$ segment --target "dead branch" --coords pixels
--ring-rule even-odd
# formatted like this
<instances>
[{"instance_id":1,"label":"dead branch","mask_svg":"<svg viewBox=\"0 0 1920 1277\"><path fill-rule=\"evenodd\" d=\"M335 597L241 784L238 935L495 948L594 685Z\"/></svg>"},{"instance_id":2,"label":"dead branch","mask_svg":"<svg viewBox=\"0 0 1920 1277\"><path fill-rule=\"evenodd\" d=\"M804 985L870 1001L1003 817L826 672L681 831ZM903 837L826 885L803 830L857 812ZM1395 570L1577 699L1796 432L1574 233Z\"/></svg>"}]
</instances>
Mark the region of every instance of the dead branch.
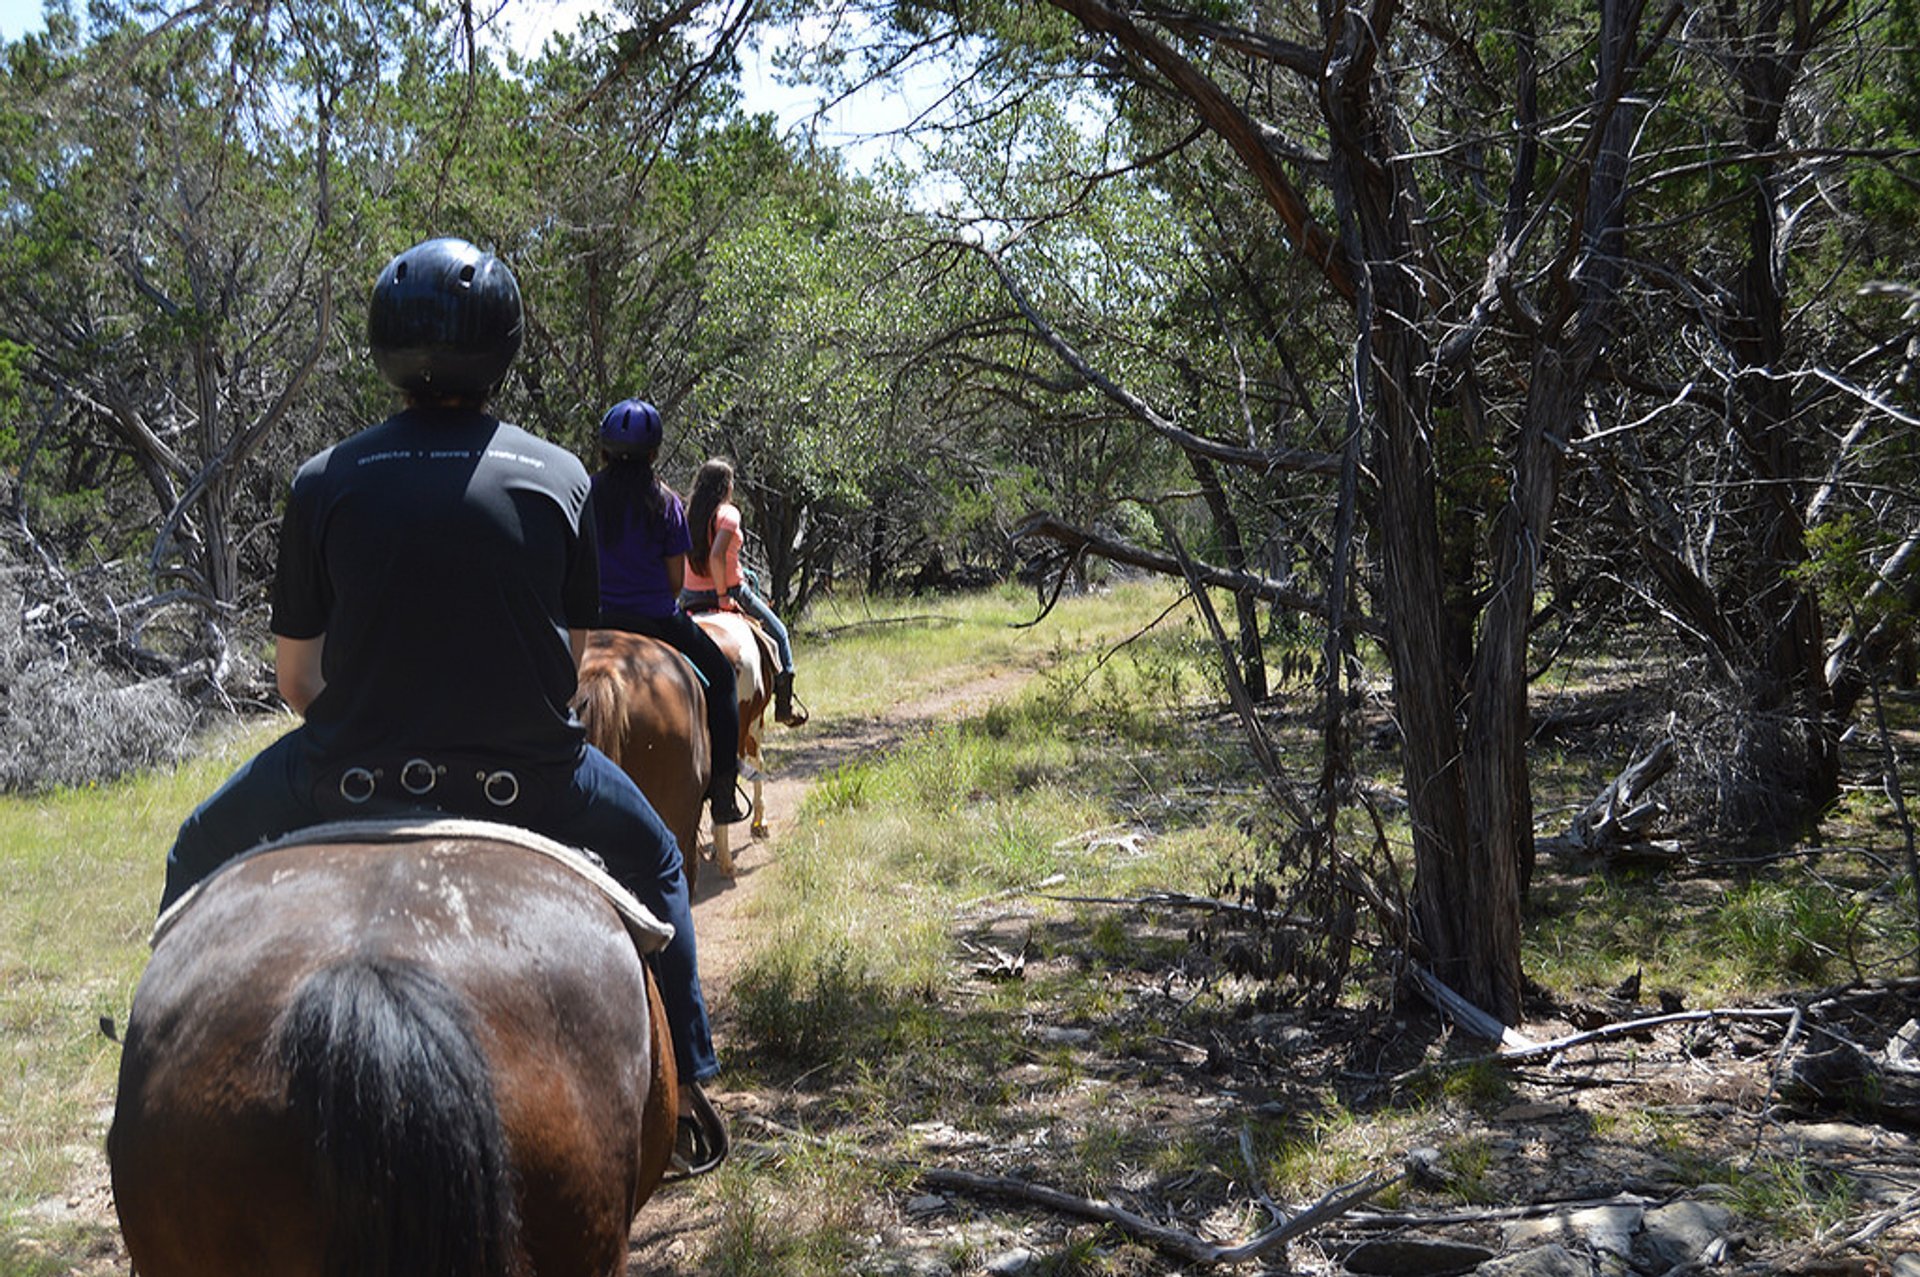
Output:
<instances>
[{"instance_id":1,"label":"dead branch","mask_svg":"<svg viewBox=\"0 0 1920 1277\"><path fill-rule=\"evenodd\" d=\"M1407 969L1423 993L1443 1012L1468 1033L1484 1040L1501 1044L1502 1053L1510 1046L1516 1050L1523 1050L1534 1045L1530 1039L1474 1004L1442 982L1433 973L1417 962L1410 962Z\"/></svg>"},{"instance_id":2,"label":"dead branch","mask_svg":"<svg viewBox=\"0 0 1920 1277\"><path fill-rule=\"evenodd\" d=\"M1513 1046L1503 1046L1492 1054L1424 1063L1391 1078L1391 1085L1401 1086L1433 1073L1470 1068L1484 1064L1508 1065L1561 1054L1578 1047L1636 1035L1670 1024L1733 1021L1791 1022L1803 1009L1795 1007L1721 1008L1670 1013L1623 1021L1545 1041L1531 1042L1464 1000L1417 966L1410 968L1419 978L1459 1000L1462 1027L1487 1040L1501 1040L1493 1035L1494 1028L1519 1040ZM1479 1027L1469 1027L1469 1020Z\"/></svg>"},{"instance_id":3,"label":"dead branch","mask_svg":"<svg viewBox=\"0 0 1920 1277\"><path fill-rule=\"evenodd\" d=\"M1649 752L1632 762L1574 821L1569 834L1581 847L1592 852L1602 852L1612 847L1641 841L1666 813L1666 806L1656 801L1641 802L1641 796L1671 770L1674 764L1675 742L1670 734L1659 741Z\"/></svg>"},{"instance_id":4,"label":"dead branch","mask_svg":"<svg viewBox=\"0 0 1920 1277\"><path fill-rule=\"evenodd\" d=\"M1585 1045L1631 1036L1671 1024L1731 1021L1791 1022L1801 1009L1794 1007L1761 1007L1757 1008L1719 1008L1671 1013L1617 1022L1602 1027L1532 1044L1515 1050L1501 1050L1489 1059L1493 1062L1508 1063L1554 1055Z\"/></svg>"},{"instance_id":5,"label":"dead branch","mask_svg":"<svg viewBox=\"0 0 1920 1277\"><path fill-rule=\"evenodd\" d=\"M955 623L953 617L936 614L913 614L893 617L872 617L839 625L817 628L808 626L809 637L826 639L835 638L845 634L892 626L923 624L947 626Z\"/></svg>"},{"instance_id":6,"label":"dead branch","mask_svg":"<svg viewBox=\"0 0 1920 1277\"><path fill-rule=\"evenodd\" d=\"M1810 1011L1818 1012L1842 1005L1885 996L1903 996L1920 991L1920 975L1859 982L1850 982L1818 991L1807 1005Z\"/></svg>"},{"instance_id":7,"label":"dead branch","mask_svg":"<svg viewBox=\"0 0 1920 1277\"><path fill-rule=\"evenodd\" d=\"M1106 1202L1097 1202L1024 1180L942 1168L922 1170L920 1180L931 1188L1001 1197L1112 1225L1166 1253L1191 1263L1234 1264L1258 1258L1338 1217L1404 1177L1402 1172L1385 1177L1380 1171L1332 1190L1301 1212L1245 1241L1227 1245L1213 1244L1193 1235L1157 1223Z\"/></svg>"},{"instance_id":8,"label":"dead branch","mask_svg":"<svg viewBox=\"0 0 1920 1277\"><path fill-rule=\"evenodd\" d=\"M1176 892L1151 892L1131 897L1081 896L1041 892L1033 892L1039 898L1065 903L1100 905L1137 909L1166 908L1194 909L1274 921L1289 925L1304 926L1325 925L1321 920L1285 915L1276 915L1255 905Z\"/></svg>"},{"instance_id":9,"label":"dead branch","mask_svg":"<svg viewBox=\"0 0 1920 1277\"><path fill-rule=\"evenodd\" d=\"M1780 1090L1789 1100L1822 1108L1836 1108L1880 1121L1920 1127L1920 1056L1915 1053L1920 1041L1920 1021L1909 1020L1881 1052L1870 1053L1846 1041L1826 1050L1805 1053L1795 1060Z\"/></svg>"},{"instance_id":10,"label":"dead branch","mask_svg":"<svg viewBox=\"0 0 1920 1277\"><path fill-rule=\"evenodd\" d=\"M1654 1200L1637 1194L1619 1193L1607 1198L1548 1199L1517 1206L1474 1208L1429 1212L1349 1212L1342 1222L1351 1227L1370 1229L1394 1229L1421 1228L1519 1220L1621 1204L1640 1205L1654 1204Z\"/></svg>"},{"instance_id":11,"label":"dead branch","mask_svg":"<svg viewBox=\"0 0 1920 1277\"><path fill-rule=\"evenodd\" d=\"M1155 1222L1107 1202L1098 1202L1015 1177L989 1175L942 1167L917 1167L873 1156L855 1147L846 1151L861 1160L913 1169L919 1181L932 1189L1004 1198L1108 1224L1169 1254L1193 1263L1234 1264L1256 1259L1352 1211L1358 1205L1406 1178L1406 1172L1373 1171L1360 1179L1329 1190L1311 1205L1289 1217L1261 1190L1260 1202L1281 1222L1243 1242L1221 1245ZM834 1143L751 1112L734 1119L792 1141L826 1145Z\"/></svg>"},{"instance_id":12,"label":"dead branch","mask_svg":"<svg viewBox=\"0 0 1920 1277\"><path fill-rule=\"evenodd\" d=\"M1909 1194L1893 1206L1882 1212L1842 1242L1840 1249L1851 1249L1864 1247L1873 1243L1888 1230L1908 1220L1920 1215L1920 1191Z\"/></svg>"},{"instance_id":13,"label":"dead branch","mask_svg":"<svg viewBox=\"0 0 1920 1277\"><path fill-rule=\"evenodd\" d=\"M1177 558L1103 536L1060 519L1048 512L1038 512L1025 518L1013 531L1014 541L1036 536L1054 540L1075 550L1173 577L1184 577ZM1232 591L1245 592L1283 607L1317 616L1324 614L1325 599L1293 589L1271 578L1229 571L1209 564L1195 563L1195 577L1204 584ZM1384 638L1384 627L1372 617L1353 620L1352 628L1373 638Z\"/></svg>"}]
</instances>

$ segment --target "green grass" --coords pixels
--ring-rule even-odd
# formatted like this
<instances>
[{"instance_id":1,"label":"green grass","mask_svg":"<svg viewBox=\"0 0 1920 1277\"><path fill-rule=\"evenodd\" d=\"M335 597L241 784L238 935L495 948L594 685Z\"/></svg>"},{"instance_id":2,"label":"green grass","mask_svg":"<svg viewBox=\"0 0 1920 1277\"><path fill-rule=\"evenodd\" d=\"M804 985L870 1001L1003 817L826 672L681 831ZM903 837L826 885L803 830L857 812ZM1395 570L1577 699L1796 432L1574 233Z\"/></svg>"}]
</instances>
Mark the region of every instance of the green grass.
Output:
<instances>
[{"instance_id":1,"label":"green grass","mask_svg":"<svg viewBox=\"0 0 1920 1277\"><path fill-rule=\"evenodd\" d=\"M146 943L163 877L164 856L180 820L244 758L288 725L281 720L217 736L194 761L175 770L113 783L0 802L0 968L0 1038L8 1065L0 1080L0 1210L9 1213L39 1197L59 1193L70 1182L80 1146L98 1146L118 1064L118 1047L99 1031L103 1016L123 1026L147 952Z\"/></svg>"},{"instance_id":2,"label":"green grass","mask_svg":"<svg viewBox=\"0 0 1920 1277\"><path fill-rule=\"evenodd\" d=\"M874 716L901 702L921 699L998 669L1041 669L1067 656L1098 650L1128 637L1149 621L1176 596L1163 583L1138 583L1068 600L1039 625L1026 627L1040 611L1030 588L1011 584L979 594L917 598L829 598L816 603L795 627L797 686L821 723Z\"/></svg>"},{"instance_id":3,"label":"green grass","mask_svg":"<svg viewBox=\"0 0 1920 1277\"><path fill-rule=\"evenodd\" d=\"M1192 952L1193 913L1041 900L1028 889L1045 881L1054 895L1125 898L1156 890L1211 895L1272 865L1271 823L1235 727L1220 713L1209 645L1181 611L1141 634L1178 592L1162 582L1066 601L1039 627L1013 628L1036 611L1030 592L1009 589L961 599L825 603L798 627L802 689L821 732L1009 670L1034 673L1022 692L820 776L754 886L752 943L722 1007L727 1087L803 1113L812 1139L749 1143L721 1175L695 1188L715 1219L685 1266L696 1273L814 1277L862 1269L926 1123L1044 1154L1052 1182L1098 1195L1123 1176L1225 1190L1246 1174L1232 1136L1204 1126L1157 1125L1128 1110L1135 1090L1166 1077L1168 1042L1206 1044L1208 1028L1272 1008L1258 981L1216 975L1173 998L1150 995ZM284 720L223 737L187 767L106 788L0 802L0 1029L7 1051L0 1098L0 1207L8 1215L69 1185L81 1150L99 1146L118 1053L94 1028L102 1014L124 1022L174 827L231 769L286 725ZM1540 870L1525 933L1527 974L1556 994L1584 996L1640 971L1646 992L1675 987L1696 1007L1844 977L1911 940L1908 898L1837 860L1808 873L1803 861L1727 880ZM1329 1094L1289 1095L1290 1117L1252 1122L1261 1183L1275 1196L1305 1201L1425 1143L1441 1148L1457 1201L1484 1201L1500 1159L1470 1126L1510 1104L1509 1077L1493 1067L1446 1072L1393 1108L1359 1113ZM1664 1155L1690 1183L1720 1184L1811 1229L1851 1208L1845 1190L1786 1162L1739 1169L1685 1155L1684 1133L1651 1118L1595 1132ZM1577 795L1605 768L1558 746L1540 773L1548 792ZM1044 1271L1135 1271L1082 1234L1043 1261ZM983 944L1015 950L1029 941L1026 979L992 984L972 974ZM1306 779L1316 749L1303 715L1274 716L1273 738ZM85 1244L36 1234L33 1249L0 1238L0 1274L37 1274L44 1249ZM1356 770L1397 788L1397 757L1362 750ZM1033 1036L1036 1023L1087 1034L1070 1042ZM1356 1011L1388 996L1375 984L1343 1004ZM981 1259L971 1237L956 1233L954 1258ZM1346 845L1366 847L1371 827L1355 819ZM1845 814L1863 825L1877 813L1856 800ZM1405 857L1405 827L1390 822L1386 834Z\"/></svg>"}]
</instances>

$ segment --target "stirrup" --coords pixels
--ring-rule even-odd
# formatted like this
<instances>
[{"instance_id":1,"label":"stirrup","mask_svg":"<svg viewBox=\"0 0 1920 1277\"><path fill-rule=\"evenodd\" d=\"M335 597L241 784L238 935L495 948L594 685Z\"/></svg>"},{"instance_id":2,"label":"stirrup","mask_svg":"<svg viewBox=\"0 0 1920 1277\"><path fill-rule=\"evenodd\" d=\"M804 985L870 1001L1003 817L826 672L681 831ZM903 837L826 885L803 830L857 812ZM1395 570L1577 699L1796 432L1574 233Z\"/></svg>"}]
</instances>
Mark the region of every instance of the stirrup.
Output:
<instances>
[{"instance_id":1,"label":"stirrup","mask_svg":"<svg viewBox=\"0 0 1920 1277\"><path fill-rule=\"evenodd\" d=\"M678 1116L674 1150L663 1182L676 1182L709 1173L719 1167L726 1159L730 1150L730 1139L725 1122L697 1084L689 1084L694 1113Z\"/></svg>"},{"instance_id":2,"label":"stirrup","mask_svg":"<svg viewBox=\"0 0 1920 1277\"><path fill-rule=\"evenodd\" d=\"M753 804L736 782L732 792L725 796L728 800L728 810L732 815L723 816L715 807L713 797L708 798L711 820L716 825L729 825L748 820L753 817Z\"/></svg>"}]
</instances>

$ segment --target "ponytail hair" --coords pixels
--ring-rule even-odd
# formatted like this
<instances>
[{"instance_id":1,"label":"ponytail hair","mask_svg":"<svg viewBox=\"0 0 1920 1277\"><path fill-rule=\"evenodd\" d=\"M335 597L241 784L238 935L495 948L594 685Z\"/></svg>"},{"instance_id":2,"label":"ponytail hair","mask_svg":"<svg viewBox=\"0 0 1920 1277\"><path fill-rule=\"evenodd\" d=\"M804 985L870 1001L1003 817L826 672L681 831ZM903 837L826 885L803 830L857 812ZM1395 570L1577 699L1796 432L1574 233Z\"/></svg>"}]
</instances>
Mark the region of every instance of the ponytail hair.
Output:
<instances>
[{"instance_id":1,"label":"ponytail hair","mask_svg":"<svg viewBox=\"0 0 1920 1277\"><path fill-rule=\"evenodd\" d=\"M688 506L688 519L692 542L692 556L695 563L703 567L711 555L714 518L720 505L724 502L734 483L734 469L724 458L712 458L701 466L694 481Z\"/></svg>"}]
</instances>

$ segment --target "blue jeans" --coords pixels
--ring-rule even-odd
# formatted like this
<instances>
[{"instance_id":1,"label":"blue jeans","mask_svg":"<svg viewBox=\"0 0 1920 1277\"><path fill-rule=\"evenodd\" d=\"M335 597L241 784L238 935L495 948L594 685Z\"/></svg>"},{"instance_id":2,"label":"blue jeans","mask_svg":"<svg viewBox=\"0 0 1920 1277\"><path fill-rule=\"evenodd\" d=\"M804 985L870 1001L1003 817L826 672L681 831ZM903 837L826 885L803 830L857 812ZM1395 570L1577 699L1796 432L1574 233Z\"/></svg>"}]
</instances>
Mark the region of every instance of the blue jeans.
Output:
<instances>
[{"instance_id":1,"label":"blue jeans","mask_svg":"<svg viewBox=\"0 0 1920 1277\"><path fill-rule=\"evenodd\" d=\"M760 622L774 640L778 650L782 673L794 673L793 653L789 632L767 603L746 584L731 587L727 594L744 610ZM683 590L680 596L681 607L689 613L714 610L717 604L717 594L713 591Z\"/></svg>"},{"instance_id":2,"label":"blue jeans","mask_svg":"<svg viewBox=\"0 0 1920 1277\"><path fill-rule=\"evenodd\" d=\"M602 753L588 745L566 784L543 808L512 822L565 844L590 850L601 857L611 875L676 932L671 944L650 957L683 1080L704 1081L719 1072L700 984L690 900L678 843L632 780ZM302 728L295 728L257 754L186 818L169 853L161 910L228 860L267 840L328 820L313 800L314 762ZM448 814L499 820L499 812L461 811Z\"/></svg>"}]
</instances>

